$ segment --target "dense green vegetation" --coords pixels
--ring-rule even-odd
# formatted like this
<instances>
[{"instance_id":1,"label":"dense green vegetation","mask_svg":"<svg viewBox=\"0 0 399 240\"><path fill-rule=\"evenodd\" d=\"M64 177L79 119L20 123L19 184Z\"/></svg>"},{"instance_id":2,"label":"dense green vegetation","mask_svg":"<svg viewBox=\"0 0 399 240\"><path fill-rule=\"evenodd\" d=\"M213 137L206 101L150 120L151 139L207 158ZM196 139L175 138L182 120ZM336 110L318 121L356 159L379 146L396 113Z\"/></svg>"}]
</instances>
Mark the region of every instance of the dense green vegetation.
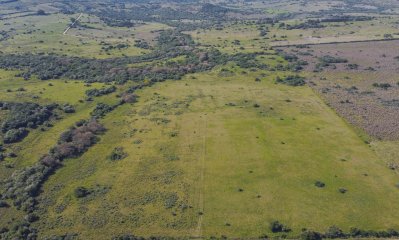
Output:
<instances>
[{"instance_id":1,"label":"dense green vegetation","mask_svg":"<svg viewBox=\"0 0 399 240\"><path fill-rule=\"evenodd\" d=\"M34 103L22 103L4 102L0 102L0 109L3 111L8 111L7 116L2 123L1 130L4 134L4 143L14 143L20 141L27 136L28 132L27 128L35 128L46 123L46 121L49 126L48 120L53 116L53 111L57 106L57 104L53 104L45 106L44 107Z\"/></svg>"}]
</instances>

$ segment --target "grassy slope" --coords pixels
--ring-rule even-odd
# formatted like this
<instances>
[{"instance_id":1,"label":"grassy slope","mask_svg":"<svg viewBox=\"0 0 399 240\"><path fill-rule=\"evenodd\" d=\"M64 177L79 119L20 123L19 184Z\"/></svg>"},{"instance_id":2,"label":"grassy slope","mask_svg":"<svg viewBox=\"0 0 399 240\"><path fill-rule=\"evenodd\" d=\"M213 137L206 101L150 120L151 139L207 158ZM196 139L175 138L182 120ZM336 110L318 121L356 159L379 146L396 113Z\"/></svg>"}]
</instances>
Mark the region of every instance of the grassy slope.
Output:
<instances>
[{"instance_id":1,"label":"grassy slope","mask_svg":"<svg viewBox=\"0 0 399 240\"><path fill-rule=\"evenodd\" d=\"M261 47L265 45L266 41L259 36L260 32L257 30L256 25L246 24L248 25L240 24L233 24L228 26L227 26L221 30L212 29L208 30L203 30L191 32L190 33L194 40L203 44L207 45L211 45L215 47L219 50L223 52L230 53L247 52L251 52L262 51ZM233 44L234 40L240 40L240 45ZM244 49L240 49L240 47L244 47Z\"/></svg>"},{"instance_id":2,"label":"grassy slope","mask_svg":"<svg viewBox=\"0 0 399 240\"><path fill-rule=\"evenodd\" d=\"M398 191L395 187L397 178L357 136L353 130L337 116L307 87L290 87L274 84L272 74L260 83L252 81L259 73L224 78L212 73L197 75L197 79L162 83L140 91L140 101L133 106L126 105L118 109L103 120L109 130L102 138L101 142L79 159L70 160L46 184L43 197L48 198L49 209L38 225L45 235L66 232L81 232L84 239L102 235L105 240L118 233L132 233L140 235L187 236L202 236L256 237L269 232L268 225L271 220L279 220L293 228L295 235L303 226L321 231L334 224L346 230L353 226L368 229L385 229L391 227L399 227L396 220ZM113 187L107 192L85 200L77 200L73 195L73 191L78 185L96 189L96 184ZM183 210L177 206L170 209L164 207L165 196L175 192L181 202L193 207ZM116 146L123 146L129 156L119 162L112 162L105 158ZM170 119L170 123L165 124L149 120L156 117ZM320 190L313 185L315 180L326 182L326 187ZM64 203L68 205L61 214L55 210ZM337 192L340 187L347 187L348 191L345 195ZM142 140L142 144L135 144L136 140ZM258 103L260 107L254 108L253 103ZM171 137L172 132L177 133L177 137ZM231 102L237 106L225 106ZM198 213L203 211L204 215L200 218Z\"/></svg>"},{"instance_id":3,"label":"grassy slope","mask_svg":"<svg viewBox=\"0 0 399 240\"><path fill-rule=\"evenodd\" d=\"M274 46L284 45L305 44L313 44L333 42L346 42L355 41L378 40L384 39L384 34L392 34L393 38L398 38L395 20L387 18L379 18L370 21L366 21L343 23L325 23L325 28L311 29L301 29L287 30L275 28L271 29L270 36L274 35L278 36L270 44ZM290 21L289 24L295 25L299 21ZM286 36L286 38L281 38L281 36Z\"/></svg>"},{"instance_id":4,"label":"grassy slope","mask_svg":"<svg viewBox=\"0 0 399 240\"><path fill-rule=\"evenodd\" d=\"M287 30L277 26L269 27L270 32L264 37L260 37L260 33L255 24L233 24L227 25L221 30L212 29L208 30L202 30L190 32L194 39L204 45L211 45L215 47L220 51L229 53L262 51L263 48L268 45L272 46L302 44L313 44L333 42L346 42L355 41L378 40L384 39L384 34L392 34L393 38L398 38L396 24L395 20L386 18L379 18L370 21L343 23L324 23L325 28L315 28ZM286 23L293 25L300 23L298 20L293 20ZM240 45L233 44L233 40L240 40Z\"/></svg>"},{"instance_id":5,"label":"grassy slope","mask_svg":"<svg viewBox=\"0 0 399 240\"><path fill-rule=\"evenodd\" d=\"M84 15L81 19L82 24L86 24L94 28L93 29L81 28L73 28L64 36L63 32L70 23L70 17L78 17L74 15L54 14L45 16L30 16L4 20L0 25L0 29L10 32L11 38L0 42L1 51L5 53L51 53L55 53L88 58L102 58L121 57L122 55L131 56L139 55L149 51L147 50L138 48L134 46L136 30L132 28L119 28L117 27L111 28L98 21L94 16ZM150 23L137 28L139 33L149 39L152 37L150 31L166 28L161 24L154 24ZM130 45L129 47L121 50L111 50L107 53L101 49L101 42L117 45L119 43L126 43Z\"/></svg>"}]
</instances>

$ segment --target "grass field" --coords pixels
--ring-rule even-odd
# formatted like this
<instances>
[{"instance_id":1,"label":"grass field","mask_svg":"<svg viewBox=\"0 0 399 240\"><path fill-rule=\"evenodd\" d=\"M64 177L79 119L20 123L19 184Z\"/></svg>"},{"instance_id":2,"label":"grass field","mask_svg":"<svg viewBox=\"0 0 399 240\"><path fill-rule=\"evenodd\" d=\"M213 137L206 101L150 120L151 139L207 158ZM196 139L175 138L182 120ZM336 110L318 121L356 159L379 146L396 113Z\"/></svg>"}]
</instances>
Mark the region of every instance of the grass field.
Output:
<instances>
[{"instance_id":1,"label":"grass field","mask_svg":"<svg viewBox=\"0 0 399 240\"><path fill-rule=\"evenodd\" d=\"M378 40L384 39L384 34L391 34L393 38L399 38L396 20L388 18L377 18L370 21L365 21L342 23L331 23L323 24L325 28L309 29L296 29L292 30L276 29L272 29L270 35L276 35L276 38L271 41L270 45L274 46L304 44L318 44L323 43L344 42ZM301 21L288 21L289 24L294 24Z\"/></svg>"},{"instance_id":2,"label":"grass field","mask_svg":"<svg viewBox=\"0 0 399 240\"><path fill-rule=\"evenodd\" d=\"M393 19L387 18L377 18L370 21L365 21L341 23L323 23L324 28L319 28L297 29L289 30L281 28L276 25L269 28L269 31L265 37L260 36L260 31L255 24L251 23L243 24L242 23L225 25L222 29L211 29L189 32L193 39L206 46L216 47L220 51L228 53L249 52L261 51L270 46L279 46L305 44L317 44L326 43L381 40L385 39L384 34L390 34L394 39L399 38L397 22ZM294 25L303 22L302 20L291 20L284 23Z\"/></svg>"},{"instance_id":3,"label":"grass field","mask_svg":"<svg viewBox=\"0 0 399 240\"><path fill-rule=\"evenodd\" d=\"M202 44L207 46L209 45L215 47L219 50L223 52L229 53L248 52L253 52L260 51L265 45L266 41L262 39L259 35L260 32L257 30L256 25L250 24L245 25L243 24L232 24L225 27L221 30L214 29L191 32L188 33L193 37L193 39ZM240 41L235 43L236 40Z\"/></svg>"},{"instance_id":4,"label":"grass field","mask_svg":"<svg viewBox=\"0 0 399 240\"><path fill-rule=\"evenodd\" d=\"M136 56L148 52L148 50L139 48L134 46L135 40L142 39L150 42L153 41L156 35L155 31L166 28L165 24L149 23L142 25L138 25L137 28L108 27L96 17L84 14L80 21L83 27L71 28L66 34L62 34L71 22L70 17L77 17L77 15L52 14L45 16L29 16L9 19L5 19L0 25L1 29L7 31L11 37L0 42L1 51L5 53L55 53L88 58L106 58L126 56ZM116 45L120 43L129 45L129 47L122 49L114 49L107 51L103 50L101 43L105 43L111 45ZM86 25L91 28L84 27Z\"/></svg>"},{"instance_id":5,"label":"grass field","mask_svg":"<svg viewBox=\"0 0 399 240\"><path fill-rule=\"evenodd\" d=\"M37 225L46 234L61 234L67 229L71 232L82 232L81 237L88 238L100 235L106 239L116 234L128 232L145 236L155 235L168 236L200 236L257 237L263 234L269 234L269 222L279 220L293 229L292 235L298 234L303 227L322 231L335 224L345 230L353 227L379 229L397 227L396 218L398 192L395 186L397 177L353 130L331 110L307 87L291 87L275 84L273 74L259 82L252 81L258 73L222 78L216 71L208 74L199 74L180 81L159 84L139 92L140 100L135 106L127 105L119 108L103 120L108 130L100 142L79 159L68 160L63 168L45 184L42 206L48 209ZM89 200L76 200L73 196L73 190L79 186L84 186L99 191ZM114 147L123 147L129 156L118 162L113 162L106 158ZM327 186L321 189L314 186L316 180L324 182ZM341 194L338 188L346 188L348 192Z\"/></svg>"}]
</instances>

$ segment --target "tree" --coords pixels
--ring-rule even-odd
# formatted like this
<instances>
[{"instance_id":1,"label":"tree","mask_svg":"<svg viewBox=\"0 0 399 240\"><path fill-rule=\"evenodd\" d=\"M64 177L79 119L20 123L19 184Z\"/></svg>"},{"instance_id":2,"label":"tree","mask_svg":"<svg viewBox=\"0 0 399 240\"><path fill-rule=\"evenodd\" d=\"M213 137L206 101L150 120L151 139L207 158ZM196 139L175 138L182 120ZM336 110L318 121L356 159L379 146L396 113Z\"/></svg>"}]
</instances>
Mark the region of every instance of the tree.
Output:
<instances>
[{"instance_id":1,"label":"tree","mask_svg":"<svg viewBox=\"0 0 399 240\"><path fill-rule=\"evenodd\" d=\"M41 9L40 9L37 11L37 15L42 16L47 15L45 11Z\"/></svg>"}]
</instances>

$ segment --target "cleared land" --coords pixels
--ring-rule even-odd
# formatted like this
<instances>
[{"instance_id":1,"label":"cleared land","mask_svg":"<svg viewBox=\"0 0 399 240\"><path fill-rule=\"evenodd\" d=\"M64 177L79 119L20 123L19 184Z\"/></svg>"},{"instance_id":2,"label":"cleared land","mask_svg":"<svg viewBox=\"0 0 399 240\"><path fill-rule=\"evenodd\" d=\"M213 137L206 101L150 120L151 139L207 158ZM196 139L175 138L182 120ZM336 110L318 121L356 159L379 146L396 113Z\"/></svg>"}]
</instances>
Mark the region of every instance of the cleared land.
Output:
<instances>
[{"instance_id":1,"label":"cleared land","mask_svg":"<svg viewBox=\"0 0 399 240\"><path fill-rule=\"evenodd\" d=\"M341 23L340 22L326 23L320 24L324 27L318 28L296 29L291 30L275 29L271 31L271 35L277 35L269 44L273 46L309 44L318 44L362 41L377 40L383 40L388 36L395 39L399 38L398 31L398 24L396 20L387 17L385 18L378 18L368 21L353 21ZM304 21L287 21L286 24L296 25Z\"/></svg>"},{"instance_id":2,"label":"cleared land","mask_svg":"<svg viewBox=\"0 0 399 240\"><path fill-rule=\"evenodd\" d=\"M88 58L105 58L141 55L149 50L136 47L135 40L142 39L150 42L154 40L154 31L167 28L164 25L151 23L138 25L137 30L131 28L115 27L111 27L104 25L97 17L84 14L73 28L68 29L67 34L62 34L71 23L71 18L80 16L78 15L51 14L53 15L39 16L35 15L9 19L6 19L0 23L0 28L7 33L7 38L0 42L1 52L6 53L55 53ZM139 37L135 38L136 32Z\"/></svg>"},{"instance_id":3,"label":"cleared land","mask_svg":"<svg viewBox=\"0 0 399 240\"><path fill-rule=\"evenodd\" d=\"M396 177L344 121L337 116L307 87L296 88L275 84L273 74L259 82L251 80L260 73L241 75L237 74L231 77L220 77L217 70L210 74L195 75L196 79L188 78L182 81L158 84L139 93L140 99L138 103L122 107L105 118L104 122L109 131L102 137L102 141L91 149L81 158L67 161L62 169L49 179L44 188L42 208L47 210L36 226L47 234L62 234L66 227L73 232L86 229L82 237L91 238L100 234L105 237L128 231L141 235L195 236L198 232L199 212L203 212L200 230L201 236L258 237L268 232L268 222L279 220L293 229L292 234L298 234L303 227L322 231L334 224L347 231L351 227L383 229L397 226L394 219L397 205ZM73 196L73 191L78 185L94 189L106 188L91 198L77 201ZM127 158L113 163L107 157L112 149L122 145L128 154ZM321 189L314 186L316 180L323 181L327 186ZM341 194L338 188L346 188L348 192ZM370 218L376 219L373 223L367 222Z\"/></svg>"}]
</instances>

